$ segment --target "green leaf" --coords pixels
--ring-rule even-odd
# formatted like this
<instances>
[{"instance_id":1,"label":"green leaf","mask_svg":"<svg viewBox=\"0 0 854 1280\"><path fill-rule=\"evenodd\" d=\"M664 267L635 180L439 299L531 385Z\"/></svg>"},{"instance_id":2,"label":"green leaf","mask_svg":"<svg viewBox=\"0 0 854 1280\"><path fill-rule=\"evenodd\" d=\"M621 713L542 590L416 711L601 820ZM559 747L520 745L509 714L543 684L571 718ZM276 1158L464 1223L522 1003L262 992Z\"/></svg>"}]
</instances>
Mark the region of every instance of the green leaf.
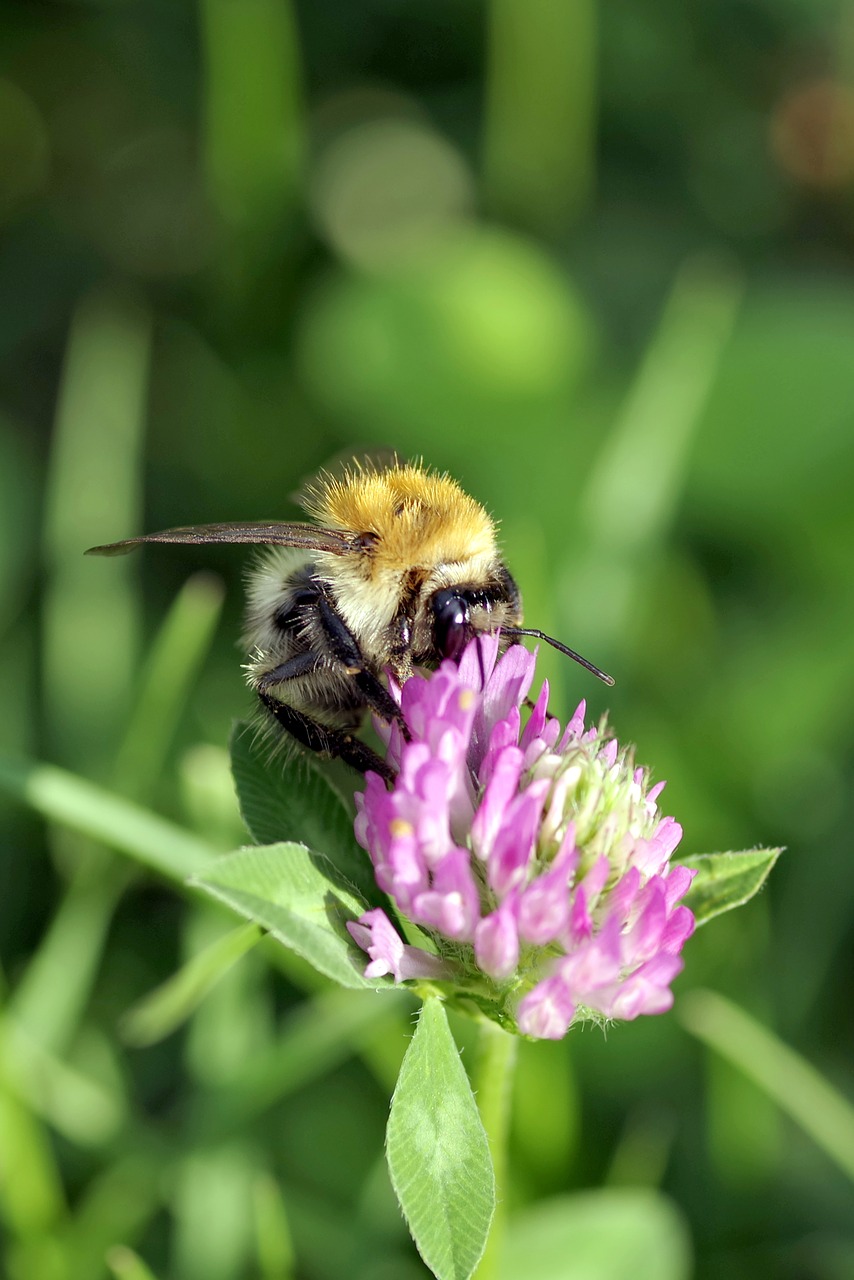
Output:
<instances>
[{"instance_id":1,"label":"green leaf","mask_svg":"<svg viewBox=\"0 0 854 1280\"><path fill-rule=\"evenodd\" d=\"M165 1038L191 1015L212 988L244 953L258 942L262 934L255 924L242 925L219 938L192 958L166 981L138 1002L123 1017L121 1027L122 1035L127 1044L146 1046Z\"/></svg>"},{"instance_id":2,"label":"green leaf","mask_svg":"<svg viewBox=\"0 0 854 1280\"><path fill-rule=\"evenodd\" d=\"M487 1139L471 1089L441 1003L432 998L425 1001L414 1036L405 1056L393 1098L387 1131L387 1158L392 1184L420 1254L438 1280L464 1280L471 1275L483 1252L495 1205L495 1183Z\"/></svg>"},{"instance_id":3,"label":"green leaf","mask_svg":"<svg viewBox=\"0 0 854 1280\"><path fill-rule=\"evenodd\" d=\"M383 988L393 986L390 980L366 980L362 975L366 956L352 941L344 923L360 916L367 906L346 881L337 867L325 856L296 843L281 843L267 846L245 848L216 861L204 874L193 878L191 884L205 890L248 919L265 928L284 945L296 952L323 974L349 988Z\"/></svg>"},{"instance_id":4,"label":"green leaf","mask_svg":"<svg viewBox=\"0 0 854 1280\"><path fill-rule=\"evenodd\" d=\"M782 850L775 848L699 855L679 859L680 863L698 871L684 901L695 915L697 925L701 925L716 916L746 903L761 889Z\"/></svg>"},{"instance_id":5,"label":"green leaf","mask_svg":"<svg viewBox=\"0 0 854 1280\"><path fill-rule=\"evenodd\" d=\"M501 1280L565 1280L569 1275L575 1280L688 1280L691 1273L691 1247L686 1225L674 1205L656 1190L640 1189L609 1189L549 1199L511 1219L499 1276Z\"/></svg>"},{"instance_id":6,"label":"green leaf","mask_svg":"<svg viewBox=\"0 0 854 1280\"><path fill-rule=\"evenodd\" d=\"M379 904L381 899L375 883L369 857L356 843L353 830L353 817L343 797L310 758L302 754L290 758L270 757L270 750L252 726L241 723L235 726L230 743L232 767L242 817L254 841L260 845L288 842L299 843L324 852L371 904Z\"/></svg>"}]
</instances>

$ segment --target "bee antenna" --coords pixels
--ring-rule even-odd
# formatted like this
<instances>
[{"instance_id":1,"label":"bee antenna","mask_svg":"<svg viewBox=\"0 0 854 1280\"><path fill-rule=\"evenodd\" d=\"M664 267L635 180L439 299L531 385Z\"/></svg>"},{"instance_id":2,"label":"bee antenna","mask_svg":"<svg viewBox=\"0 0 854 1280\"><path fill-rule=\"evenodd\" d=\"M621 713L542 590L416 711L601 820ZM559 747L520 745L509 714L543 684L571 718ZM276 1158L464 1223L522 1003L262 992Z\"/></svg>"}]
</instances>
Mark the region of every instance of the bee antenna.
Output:
<instances>
[{"instance_id":1,"label":"bee antenna","mask_svg":"<svg viewBox=\"0 0 854 1280\"><path fill-rule=\"evenodd\" d=\"M539 630L527 628L505 626L501 628L504 633L513 636L529 636L543 641L578 663L610 687L616 683L613 677L604 672L579 654L552 637Z\"/></svg>"}]
</instances>

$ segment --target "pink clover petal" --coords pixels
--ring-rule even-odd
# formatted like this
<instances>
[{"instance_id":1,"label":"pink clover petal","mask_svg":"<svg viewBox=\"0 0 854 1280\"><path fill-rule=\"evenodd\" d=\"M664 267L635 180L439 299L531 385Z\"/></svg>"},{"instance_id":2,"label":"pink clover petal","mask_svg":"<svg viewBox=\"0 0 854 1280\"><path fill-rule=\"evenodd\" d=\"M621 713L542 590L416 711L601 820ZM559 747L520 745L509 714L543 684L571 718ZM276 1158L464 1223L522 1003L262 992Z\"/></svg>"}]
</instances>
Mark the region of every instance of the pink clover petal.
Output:
<instances>
[{"instance_id":1,"label":"pink clover petal","mask_svg":"<svg viewBox=\"0 0 854 1280\"><path fill-rule=\"evenodd\" d=\"M485 674L487 684L494 673L500 641L499 633L487 632L473 639L466 648L459 663L458 671L460 683L468 688L481 691L482 678ZM478 646L480 650L480 659L478 655Z\"/></svg>"},{"instance_id":2,"label":"pink clover petal","mask_svg":"<svg viewBox=\"0 0 854 1280\"><path fill-rule=\"evenodd\" d=\"M581 882L584 888L591 906L596 903L609 877L611 869L607 856L603 854L598 857L596 861L583 878Z\"/></svg>"},{"instance_id":3,"label":"pink clover petal","mask_svg":"<svg viewBox=\"0 0 854 1280\"><path fill-rule=\"evenodd\" d=\"M374 772L367 775L365 792L359 795L357 801L357 820L355 826L356 837L363 847L370 850L371 846L370 841L372 833L376 831L378 815L386 812L385 806L388 794L384 781Z\"/></svg>"},{"instance_id":4,"label":"pink clover petal","mask_svg":"<svg viewBox=\"0 0 854 1280\"><path fill-rule=\"evenodd\" d=\"M653 834L651 842L655 847L661 858L661 865L664 865L673 853L681 840L683 832L681 825L672 817L665 817L660 821Z\"/></svg>"},{"instance_id":5,"label":"pink clover petal","mask_svg":"<svg viewBox=\"0 0 854 1280\"><path fill-rule=\"evenodd\" d=\"M561 738L556 749L558 754L562 755L574 741L579 739L583 733L586 713L586 700L582 700L578 705Z\"/></svg>"},{"instance_id":6,"label":"pink clover petal","mask_svg":"<svg viewBox=\"0 0 854 1280\"><path fill-rule=\"evenodd\" d=\"M668 986L684 966L680 957L659 956L639 968L615 990L607 1008L602 1010L607 1016L624 1020L632 1020L641 1015L662 1013L670 1009L673 1003L673 995Z\"/></svg>"},{"instance_id":7,"label":"pink clover petal","mask_svg":"<svg viewBox=\"0 0 854 1280\"><path fill-rule=\"evenodd\" d=\"M361 949L367 952L371 959L364 972L366 977L374 978L392 974L397 983L412 978L438 978L450 976L448 966L438 957L421 949L404 944L385 912L378 908L362 914L358 922L352 921L347 923L348 930Z\"/></svg>"},{"instance_id":8,"label":"pink clover petal","mask_svg":"<svg viewBox=\"0 0 854 1280\"><path fill-rule=\"evenodd\" d=\"M566 946L570 950L589 939L592 935L593 923L587 904L587 895L583 885L578 885L573 896L567 924L567 931Z\"/></svg>"},{"instance_id":9,"label":"pink clover petal","mask_svg":"<svg viewBox=\"0 0 854 1280\"><path fill-rule=\"evenodd\" d=\"M477 925L474 938L475 956L480 968L496 980L506 979L514 973L519 959L519 935L516 923L514 905L511 899L507 899L497 910L482 919Z\"/></svg>"},{"instance_id":10,"label":"pink clover petal","mask_svg":"<svg viewBox=\"0 0 854 1280\"><path fill-rule=\"evenodd\" d=\"M659 881L646 887L651 890L647 896L647 900L635 923L623 937L622 951L624 964L633 966L638 965L652 958L660 949L667 920L664 887Z\"/></svg>"},{"instance_id":11,"label":"pink clover petal","mask_svg":"<svg viewBox=\"0 0 854 1280\"><path fill-rule=\"evenodd\" d=\"M487 876L489 885L501 900L514 888L521 886L525 881L529 865L533 855L538 825L548 784L545 780L530 784L526 791L516 797L506 809L504 825L498 833L487 862Z\"/></svg>"},{"instance_id":12,"label":"pink clover petal","mask_svg":"<svg viewBox=\"0 0 854 1280\"><path fill-rule=\"evenodd\" d=\"M517 1024L522 1034L537 1038L557 1040L563 1038L569 1028L576 1010L576 1005L565 985L557 975L541 980L520 1002L517 1012Z\"/></svg>"},{"instance_id":13,"label":"pink clover petal","mask_svg":"<svg viewBox=\"0 0 854 1280\"><path fill-rule=\"evenodd\" d=\"M386 797L392 801L400 794L413 793L417 791L418 780L420 772L431 764L433 760L432 753L427 743L422 741L412 741L408 746L403 756L397 781L394 791L390 793L386 792Z\"/></svg>"},{"instance_id":14,"label":"pink clover petal","mask_svg":"<svg viewBox=\"0 0 854 1280\"><path fill-rule=\"evenodd\" d=\"M453 849L436 867L432 876L432 886L415 897L412 903L412 918L418 923L434 929L455 940L472 941L476 924L480 918L480 897L472 874L468 852L463 849Z\"/></svg>"},{"instance_id":15,"label":"pink clover petal","mask_svg":"<svg viewBox=\"0 0 854 1280\"><path fill-rule=\"evenodd\" d=\"M613 767L616 762L618 751L618 743L616 739L610 739L603 748L600 757L609 768Z\"/></svg>"},{"instance_id":16,"label":"pink clover petal","mask_svg":"<svg viewBox=\"0 0 854 1280\"><path fill-rule=\"evenodd\" d=\"M467 738L454 726L450 726L440 721L436 723L429 742L431 752L435 759L443 764L449 772L458 768L467 755Z\"/></svg>"},{"instance_id":17,"label":"pink clover petal","mask_svg":"<svg viewBox=\"0 0 854 1280\"><path fill-rule=\"evenodd\" d=\"M635 866L630 866L610 892L607 899L607 911L623 920L628 920L641 886L641 876L639 871Z\"/></svg>"},{"instance_id":18,"label":"pink clover petal","mask_svg":"<svg viewBox=\"0 0 854 1280\"><path fill-rule=\"evenodd\" d=\"M697 869L689 868L676 863L670 868L665 881L666 885L667 905L669 911L685 895L697 873Z\"/></svg>"},{"instance_id":19,"label":"pink clover petal","mask_svg":"<svg viewBox=\"0 0 854 1280\"><path fill-rule=\"evenodd\" d=\"M682 827L671 815L661 820L652 838L661 844L668 857L673 853L680 842L683 834Z\"/></svg>"},{"instance_id":20,"label":"pink clover petal","mask_svg":"<svg viewBox=\"0 0 854 1280\"><path fill-rule=\"evenodd\" d=\"M656 874L659 870L661 859L659 850L655 847L650 839L639 837L630 842L630 848L628 856L629 865L636 867L644 876Z\"/></svg>"},{"instance_id":21,"label":"pink clover petal","mask_svg":"<svg viewBox=\"0 0 854 1280\"><path fill-rule=\"evenodd\" d=\"M662 780L653 786L648 792L646 798L647 805L653 806L651 812L654 812L655 805L658 798L666 786L666 781ZM643 775L643 769L638 771Z\"/></svg>"},{"instance_id":22,"label":"pink clover petal","mask_svg":"<svg viewBox=\"0 0 854 1280\"><path fill-rule=\"evenodd\" d=\"M566 865L568 881L575 876L580 860L580 851L576 845L576 832L575 823L572 819L567 825L560 839L557 851L554 856L552 866L556 868Z\"/></svg>"},{"instance_id":23,"label":"pink clover petal","mask_svg":"<svg viewBox=\"0 0 854 1280\"><path fill-rule=\"evenodd\" d=\"M544 681L541 691L531 711L529 719L521 736L520 745L524 752L530 745L541 738L545 728L548 710L549 690L548 681Z\"/></svg>"},{"instance_id":24,"label":"pink clover petal","mask_svg":"<svg viewBox=\"0 0 854 1280\"><path fill-rule=\"evenodd\" d=\"M482 784L488 784L493 774L497 760L506 748L510 747L517 748L519 737L521 721L521 716L518 708L513 708L507 717L497 723L491 731L486 751L478 770L478 775Z\"/></svg>"},{"instance_id":25,"label":"pink clover petal","mask_svg":"<svg viewBox=\"0 0 854 1280\"><path fill-rule=\"evenodd\" d=\"M404 833L394 838L389 846L385 862L376 865L376 874L379 887L396 899L402 909L406 910L414 895L428 887L428 870L421 849L413 834Z\"/></svg>"},{"instance_id":26,"label":"pink clover petal","mask_svg":"<svg viewBox=\"0 0 854 1280\"><path fill-rule=\"evenodd\" d=\"M488 741L494 727L500 721L506 718L513 707L519 707L527 694L534 677L535 657L520 645L513 645L502 656L486 685L480 709L475 721L477 737L481 741Z\"/></svg>"},{"instance_id":27,"label":"pink clover petal","mask_svg":"<svg viewBox=\"0 0 854 1280\"><path fill-rule=\"evenodd\" d=\"M577 1002L591 1004L591 996L597 989L615 982L619 979L621 965L619 924L615 921L607 921L599 934L591 938L569 955L558 961L557 971Z\"/></svg>"},{"instance_id":28,"label":"pink clover petal","mask_svg":"<svg viewBox=\"0 0 854 1280\"><path fill-rule=\"evenodd\" d=\"M522 769L522 753L516 746L505 746L496 759L491 778L483 795L471 826L471 842L476 855L485 862L491 854L496 838L506 819L507 808L516 794Z\"/></svg>"},{"instance_id":29,"label":"pink clover petal","mask_svg":"<svg viewBox=\"0 0 854 1280\"><path fill-rule=\"evenodd\" d=\"M403 747L405 742L399 723L395 722L390 724L373 717L372 723L381 741L386 746L386 762L397 771L400 767ZM367 776L379 776L375 774Z\"/></svg>"},{"instance_id":30,"label":"pink clover petal","mask_svg":"<svg viewBox=\"0 0 854 1280\"><path fill-rule=\"evenodd\" d=\"M457 670L451 662L444 662L431 678L416 674L407 681L402 691L401 708L414 741L426 741L431 747L435 745L436 735L454 729L462 739L469 740L478 701L473 691L460 685Z\"/></svg>"},{"instance_id":31,"label":"pink clover petal","mask_svg":"<svg viewBox=\"0 0 854 1280\"><path fill-rule=\"evenodd\" d=\"M673 910L668 919L661 940L661 951L670 954L677 954L681 949L684 943L694 932L696 925L694 914L687 906L680 905Z\"/></svg>"},{"instance_id":32,"label":"pink clover petal","mask_svg":"<svg viewBox=\"0 0 854 1280\"><path fill-rule=\"evenodd\" d=\"M519 901L519 934L527 942L535 945L544 946L558 938L569 927L570 899L568 884L572 869L566 858L560 863L556 862L550 870L534 879L524 890Z\"/></svg>"},{"instance_id":33,"label":"pink clover petal","mask_svg":"<svg viewBox=\"0 0 854 1280\"><path fill-rule=\"evenodd\" d=\"M536 739L525 748L523 759L523 770L526 775L533 772L537 764L547 753L547 748L541 739Z\"/></svg>"},{"instance_id":34,"label":"pink clover petal","mask_svg":"<svg viewBox=\"0 0 854 1280\"><path fill-rule=\"evenodd\" d=\"M517 734L509 718L498 725L491 737L489 746L478 771L479 780L483 789L489 786L504 752L508 750L518 751ZM522 758L522 768L524 768L524 758Z\"/></svg>"}]
</instances>

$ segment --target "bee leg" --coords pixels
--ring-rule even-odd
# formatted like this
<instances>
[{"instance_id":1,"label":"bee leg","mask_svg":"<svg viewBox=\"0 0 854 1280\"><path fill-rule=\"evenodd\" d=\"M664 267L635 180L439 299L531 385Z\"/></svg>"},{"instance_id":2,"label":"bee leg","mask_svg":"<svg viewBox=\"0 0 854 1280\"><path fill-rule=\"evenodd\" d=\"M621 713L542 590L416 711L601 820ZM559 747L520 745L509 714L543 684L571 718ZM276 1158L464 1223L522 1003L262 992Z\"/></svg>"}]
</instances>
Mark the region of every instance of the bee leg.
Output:
<instances>
[{"instance_id":1,"label":"bee leg","mask_svg":"<svg viewBox=\"0 0 854 1280\"><path fill-rule=\"evenodd\" d=\"M275 698L264 689L259 687L258 692L261 701L283 730L311 751L336 757L362 773L373 771L377 773L387 782L392 782L397 774L380 756L361 740L345 731L322 725L301 712Z\"/></svg>"},{"instance_id":2,"label":"bee leg","mask_svg":"<svg viewBox=\"0 0 854 1280\"><path fill-rule=\"evenodd\" d=\"M295 655L271 670L263 672L253 683L259 694L268 690L271 686L313 673L320 665L318 659L311 652L307 651Z\"/></svg>"},{"instance_id":3,"label":"bee leg","mask_svg":"<svg viewBox=\"0 0 854 1280\"><path fill-rule=\"evenodd\" d=\"M380 680L370 672L364 669L354 674L353 679L371 709L383 720L388 723L397 723L405 740L409 740L411 736L404 718L401 709Z\"/></svg>"},{"instance_id":4,"label":"bee leg","mask_svg":"<svg viewBox=\"0 0 854 1280\"><path fill-rule=\"evenodd\" d=\"M320 596L317 605L318 617L324 631L331 655L343 665L368 706L383 720L389 723L397 723L407 741L410 735L400 708L378 677L367 668L364 657L355 638L326 596Z\"/></svg>"}]
</instances>

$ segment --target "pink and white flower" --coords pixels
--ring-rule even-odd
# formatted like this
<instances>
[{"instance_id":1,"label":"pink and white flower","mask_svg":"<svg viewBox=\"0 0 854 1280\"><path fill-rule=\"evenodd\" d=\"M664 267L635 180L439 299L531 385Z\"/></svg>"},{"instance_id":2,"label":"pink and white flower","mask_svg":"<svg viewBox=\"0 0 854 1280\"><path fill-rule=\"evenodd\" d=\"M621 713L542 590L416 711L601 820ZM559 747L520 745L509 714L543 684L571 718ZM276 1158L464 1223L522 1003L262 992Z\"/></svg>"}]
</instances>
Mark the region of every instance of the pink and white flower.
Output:
<instances>
[{"instance_id":1,"label":"pink and white flower","mask_svg":"<svg viewBox=\"0 0 854 1280\"><path fill-rule=\"evenodd\" d=\"M471 643L458 666L446 661L431 675L414 674L398 693L410 740L396 726L384 729L388 759L399 772L391 790L373 773L357 802L356 836L373 860L377 882L404 921L415 924L435 950L406 944L386 913L376 908L348 927L356 941L372 957L366 975L451 982L455 991L492 1003L504 1023L531 1037L557 1039L581 1019L628 1019L664 1011L672 1005L671 983L682 967L681 948L694 929L693 913L681 902L695 873L669 861L683 833L674 818L659 816L657 800L664 784L649 788L646 770L634 766L632 748L623 748L602 728L585 728L583 702L564 730L548 713L548 685L544 685L524 727L521 712L534 676L535 657L517 644L497 660L498 638L487 636Z\"/></svg>"}]
</instances>

